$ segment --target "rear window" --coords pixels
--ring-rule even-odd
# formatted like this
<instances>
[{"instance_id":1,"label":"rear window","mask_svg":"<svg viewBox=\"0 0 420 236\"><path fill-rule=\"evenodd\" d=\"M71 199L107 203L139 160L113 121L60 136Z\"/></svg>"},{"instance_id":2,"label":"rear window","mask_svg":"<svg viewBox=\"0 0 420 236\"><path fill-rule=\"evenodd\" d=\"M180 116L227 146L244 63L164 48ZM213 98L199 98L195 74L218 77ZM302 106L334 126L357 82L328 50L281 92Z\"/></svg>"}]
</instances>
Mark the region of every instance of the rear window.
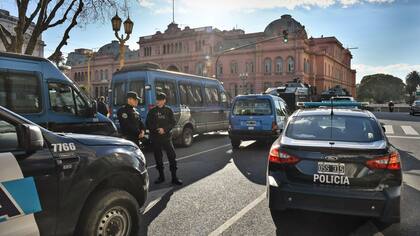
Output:
<instances>
[{"instance_id":1,"label":"rear window","mask_svg":"<svg viewBox=\"0 0 420 236\"><path fill-rule=\"evenodd\" d=\"M372 142L382 140L382 136L380 128L374 119L366 117L342 116L331 116L328 115L324 116L308 116L296 117L291 120L286 131L286 136L294 139L305 140L328 140L350 142Z\"/></svg>"},{"instance_id":2,"label":"rear window","mask_svg":"<svg viewBox=\"0 0 420 236\"><path fill-rule=\"evenodd\" d=\"M235 102L235 104L233 110L233 114L236 115L252 115L256 116L261 115L270 115L272 114L272 110L270 100L266 99L240 99Z\"/></svg>"}]
</instances>

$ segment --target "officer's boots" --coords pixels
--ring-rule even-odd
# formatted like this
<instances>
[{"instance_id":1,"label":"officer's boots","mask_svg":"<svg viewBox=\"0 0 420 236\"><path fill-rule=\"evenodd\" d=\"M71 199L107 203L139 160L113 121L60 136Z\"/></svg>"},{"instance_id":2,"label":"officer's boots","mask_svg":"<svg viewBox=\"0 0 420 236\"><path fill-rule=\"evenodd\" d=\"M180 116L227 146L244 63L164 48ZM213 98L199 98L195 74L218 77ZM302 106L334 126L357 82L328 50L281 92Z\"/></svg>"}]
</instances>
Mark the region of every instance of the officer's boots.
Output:
<instances>
[{"instance_id":1,"label":"officer's boots","mask_svg":"<svg viewBox=\"0 0 420 236\"><path fill-rule=\"evenodd\" d=\"M172 172L172 184L175 185L182 185L183 183L176 175L176 171L172 171L171 174Z\"/></svg>"},{"instance_id":2,"label":"officer's boots","mask_svg":"<svg viewBox=\"0 0 420 236\"><path fill-rule=\"evenodd\" d=\"M159 170L159 178L153 183L158 184L163 183L165 180L164 172L163 170Z\"/></svg>"}]
</instances>

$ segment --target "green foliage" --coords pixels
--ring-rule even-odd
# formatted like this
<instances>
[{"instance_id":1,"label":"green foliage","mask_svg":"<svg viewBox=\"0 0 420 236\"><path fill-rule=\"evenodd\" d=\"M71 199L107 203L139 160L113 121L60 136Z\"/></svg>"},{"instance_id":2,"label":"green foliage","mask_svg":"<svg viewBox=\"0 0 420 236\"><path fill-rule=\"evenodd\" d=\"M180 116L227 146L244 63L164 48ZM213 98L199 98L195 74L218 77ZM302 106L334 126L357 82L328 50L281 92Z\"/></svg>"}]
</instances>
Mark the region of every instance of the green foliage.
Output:
<instances>
[{"instance_id":1,"label":"green foliage","mask_svg":"<svg viewBox=\"0 0 420 236\"><path fill-rule=\"evenodd\" d=\"M383 103L387 102L391 100L395 102L396 101L400 101L404 99L405 85L401 79L391 75L383 74L375 74L373 75L364 76L360 83L357 87L357 99L361 101L367 101L375 103Z\"/></svg>"},{"instance_id":2,"label":"green foliage","mask_svg":"<svg viewBox=\"0 0 420 236\"><path fill-rule=\"evenodd\" d=\"M407 83L406 89L407 93L411 95L416 91L416 88L419 84L420 86L420 76L419 72L415 71L411 71L406 77L406 85Z\"/></svg>"}]
</instances>

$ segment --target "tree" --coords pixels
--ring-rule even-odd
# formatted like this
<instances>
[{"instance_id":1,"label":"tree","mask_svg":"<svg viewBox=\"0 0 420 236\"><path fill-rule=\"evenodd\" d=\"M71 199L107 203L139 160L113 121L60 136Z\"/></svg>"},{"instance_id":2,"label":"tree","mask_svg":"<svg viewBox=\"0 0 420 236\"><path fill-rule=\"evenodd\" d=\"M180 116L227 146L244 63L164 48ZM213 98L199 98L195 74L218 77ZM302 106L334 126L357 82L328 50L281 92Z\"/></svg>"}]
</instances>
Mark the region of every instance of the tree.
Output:
<instances>
[{"instance_id":1,"label":"tree","mask_svg":"<svg viewBox=\"0 0 420 236\"><path fill-rule=\"evenodd\" d=\"M112 14L119 10L127 13L128 8L124 0L40 0L34 5L30 5L36 1L24 0L16 0L16 4L18 11L18 22L14 28L14 32L7 30L7 28L0 24L0 39L8 52L22 53L31 55L35 48L39 36L44 32L50 29L58 26L67 25L62 36L61 40L54 51L48 58L57 63L58 63L62 56L62 47L67 45L67 41L70 37L70 31L81 22L89 23L110 18L110 14ZM23 53L24 37L25 34L30 35L25 51ZM29 32L28 30L33 21L34 25L33 31Z\"/></svg>"},{"instance_id":2,"label":"tree","mask_svg":"<svg viewBox=\"0 0 420 236\"><path fill-rule=\"evenodd\" d=\"M420 76L419 72L415 71L411 71L406 77L406 84L407 84L406 88L406 92L411 95L415 92L418 85L420 85Z\"/></svg>"},{"instance_id":3,"label":"tree","mask_svg":"<svg viewBox=\"0 0 420 236\"><path fill-rule=\"evenodd\" d=\"M405 91L405 85L401 79L391 75L383 74L376 74L372 75L364 76L357 88L357 94L358 100L362 101L366 101L378 103L383 103L391 100L394 101L399 101L403 100Z\"/></svg>"}]
</instances>

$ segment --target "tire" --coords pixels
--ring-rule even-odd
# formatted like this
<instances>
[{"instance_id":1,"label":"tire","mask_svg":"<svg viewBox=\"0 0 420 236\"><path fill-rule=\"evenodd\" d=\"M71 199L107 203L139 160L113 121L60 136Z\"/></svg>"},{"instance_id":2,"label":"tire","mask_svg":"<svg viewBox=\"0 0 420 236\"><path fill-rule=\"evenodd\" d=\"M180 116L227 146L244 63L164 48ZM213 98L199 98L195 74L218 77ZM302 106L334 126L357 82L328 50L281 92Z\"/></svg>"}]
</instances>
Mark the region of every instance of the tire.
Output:
<instances>
[{"instance_id":1,"label":"tire","mask_svg":"<svg viewBox=\"0 0 420 236\"><path fill-rule=\"evenodd\" d=\"M182 134L180 138L181 144L182 146L187 147L191 146L193 142L193 130L189 127L185 127L183 130Z\"/></svg>"},{"instance_id":2,"label":"tire","mask_svg":"<svg viewBox=\"0 0 420 236\"><path fill-rule=\"evenodd\" d=\"M115 189L108 189L96 193L88 199L80 216L77 231L77 235L90 236L104 236L108 235L107 230L111 230L114 234L123 233L120 235L134 235L138 232L139 212L138 214L139 207L138 203L134 197L126 191Z\"/></svg>"},{"instance_id":3,"label":"tire","mask_svg":"<svg viewBox=\"0 0 420 236\"><path fill-rule=\"evenodd\" d=\"M241 141L237 139L231 139L231 144L233 149L239 149L239 147L241 143Z\"/></svg>"}]
</instances>

